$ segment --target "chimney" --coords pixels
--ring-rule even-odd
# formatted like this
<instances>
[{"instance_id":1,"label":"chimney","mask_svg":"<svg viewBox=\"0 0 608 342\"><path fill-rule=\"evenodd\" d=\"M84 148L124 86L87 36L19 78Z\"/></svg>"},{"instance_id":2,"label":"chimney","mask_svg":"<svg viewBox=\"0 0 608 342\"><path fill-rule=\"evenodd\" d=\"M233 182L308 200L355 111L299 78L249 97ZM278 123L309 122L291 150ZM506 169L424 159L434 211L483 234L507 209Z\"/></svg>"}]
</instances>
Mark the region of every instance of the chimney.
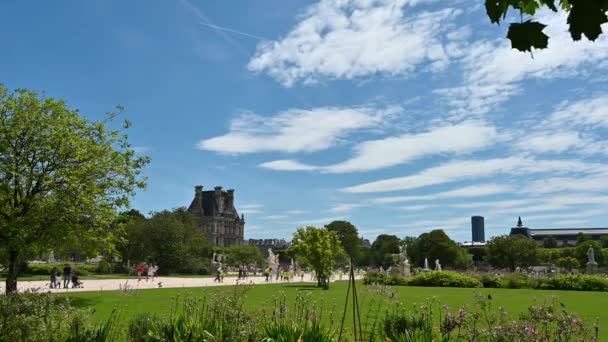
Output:
<instances>
[{"instance_id":1,"label":"chimney","mask_svg":"<svg viewBox=\"0 0 608 342\"><path fill-rule=\"evenodd\" d=\"M217 208L219 213L223 213L224 209L224 204L222 196L222 187L220 186L216 186L214 187L215 193L215 197Z\"/></svg>"},{"instance_id":2,"label":"chimney","mask_svg":"<svg viewBox=\"0 0 608 342\"><path fill-rule=\"evenodd\" d=\"M199 213L203 213L203 204L202 195L203 187L202 185L198 185L196 186L195 187L195 196L190 208L190 210L192 210L195 212Z\"/></svg>"},{"instance_id":3,"label":"chimney","mask_svg":"<svg viewBox=\"0 0 608 342\"><path fill-rule=\"evenodd\" d=\"M227 192L227 206L229 210L233 210L234 206L234 189L228 189Z\"/></svg>"}]
</instances>

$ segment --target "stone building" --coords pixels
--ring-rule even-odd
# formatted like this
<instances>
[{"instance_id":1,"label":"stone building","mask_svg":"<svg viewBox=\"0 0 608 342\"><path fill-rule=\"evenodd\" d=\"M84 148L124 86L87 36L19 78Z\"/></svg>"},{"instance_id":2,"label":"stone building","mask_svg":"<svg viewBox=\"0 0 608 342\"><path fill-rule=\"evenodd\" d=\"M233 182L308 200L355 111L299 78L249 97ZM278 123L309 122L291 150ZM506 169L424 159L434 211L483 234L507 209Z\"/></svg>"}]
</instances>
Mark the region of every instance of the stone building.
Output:
<instances>
[{"instance_id":1,"label":"stone building","mask_svg":"<svg viewBox=\"0 0 608 342\"><path fill-rule=\"evenodd\" d=\"M203 186L199 185L195 187L195 196L188 210L199 218L199 226L207 235L210 242L215 245L221 247L228 247L234 245L242 245L244 242L244 227L245 221L243 215L239 216L237 211L234 206L234 189L229 189L223 192L221 186L216 186L213 191L203 191Z\"/></svg>"},{"instance_id":2,"label":"stone building","mask_svg":"<svg viewBox=\"0 0 608 342\"><path fill-rule=\"evenodd\" d=\"M543 246L544 239L550 236L554 237L557 241L557 246L562 247L575 246L577 242L579 235L583 235L587 237L591 240L601 240L603 237L608 236L608 228L548 228L534 229L524 226L520 216L519 216L516 227L511 228L510 235L521 235L535 240L538 246Z\"/></svg>"}]
</instances>

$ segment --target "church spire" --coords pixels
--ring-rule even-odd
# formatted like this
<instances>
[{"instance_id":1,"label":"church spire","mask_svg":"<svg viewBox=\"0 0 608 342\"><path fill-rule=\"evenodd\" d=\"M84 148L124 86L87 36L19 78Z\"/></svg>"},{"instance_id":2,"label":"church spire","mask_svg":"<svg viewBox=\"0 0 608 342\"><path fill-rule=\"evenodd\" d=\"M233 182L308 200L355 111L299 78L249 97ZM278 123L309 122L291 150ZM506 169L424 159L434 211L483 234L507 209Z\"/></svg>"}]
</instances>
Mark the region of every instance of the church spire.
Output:
<instances>
[{"instance_id":1,"label":"church spire","mask_svg":"<svg viewBox=\"0 0 608 342\"><path fill-rule=\"evenodd\" d=\"M520 216L519 215L517 223L517 227L523 227L523 224Z\"/></svg>"}]
</instances>

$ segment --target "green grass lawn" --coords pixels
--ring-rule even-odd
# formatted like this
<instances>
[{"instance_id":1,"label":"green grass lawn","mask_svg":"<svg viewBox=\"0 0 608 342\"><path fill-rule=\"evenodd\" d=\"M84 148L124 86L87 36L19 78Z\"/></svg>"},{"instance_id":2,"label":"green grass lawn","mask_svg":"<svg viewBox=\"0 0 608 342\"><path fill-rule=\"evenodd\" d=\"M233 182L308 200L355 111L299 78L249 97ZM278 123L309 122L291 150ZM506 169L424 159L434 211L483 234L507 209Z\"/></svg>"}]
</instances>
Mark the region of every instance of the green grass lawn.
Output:
<instances>
[{"instance_id":1,"label":"green grass lawn","mask_svg":"<svg viewBox=\"0 0 608 342\"><path fill-rule=\"evenodd\" d=\"M472 305L475 301L475 295L480 292L485 296L491 293L493 305L497 308L502 305L513 317L524 311L536 300L540 302L555 295L559 302L564 304L568 310L576 313L586 320L593 321L598 317L601 331L608 332L608 294L596 292L553 291L522 289L479 289L412 287L397 286L390 288L402 302L408 304L423 304L435 296L441 305L447 305L453 308L468 303ZM173 298L178 295L200 296L204 293L212 295L218 291L232 291L231 287L211 287L205 288L150 289L127 295L117 291L71 293L67 295L72 299L74 304L81 307L91 307L95 310L94 318L100 322L106 320L114 309L119 308L121 324L126 324L129 318L141 312L151 312L162 316L170 313L173 303ZM322 305L324 321L329 322L331 314L335 325L341 316L347 287L346 281L331 284L331 289L327 291L318 289L310 284L292 283L252 286L246 294L246 308L254 313L263 308L272 309L274 299L284 293L288 304L292 306L298 291L307 291ZM385 310L387 306L380 306L376 296L370 294L372 289L359 283L358 289L362 320L370 321L372 316ZM349 311L347 322L351 316Z\"/></svg>"}]
</instances>

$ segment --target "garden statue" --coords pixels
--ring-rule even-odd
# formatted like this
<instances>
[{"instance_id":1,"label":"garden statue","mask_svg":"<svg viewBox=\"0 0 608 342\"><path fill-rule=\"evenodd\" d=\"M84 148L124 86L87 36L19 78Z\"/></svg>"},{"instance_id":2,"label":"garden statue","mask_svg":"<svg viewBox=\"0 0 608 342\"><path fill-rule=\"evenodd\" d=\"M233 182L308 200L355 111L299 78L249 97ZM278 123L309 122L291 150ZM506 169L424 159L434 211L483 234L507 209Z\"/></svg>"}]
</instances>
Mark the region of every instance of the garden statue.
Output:
<instances>
[{"instance_id":1,"label":"garden statue","mask_svg":"<svg viewBox=\"0 0 608 342\"><path fill-rule=\"evenodd\" d=\"M429 271L428 258L425 258L424 265L424 271Z\"/></svg>"},{"instance_id":2,"label":"garden statue","mask_svg":"<svg viewBox=\"0 0 608 342\"><path fill-rule=\"evenodd\" d=\"M407 252L406 250L407 246L400 246L399 249L400 250L399 257L399 261L398 266L400 275L405 277L410 276L411 273L409 261L407 256Z\"/></svg>"},{"instance_id":3,"label":"garden statue","mask_svg":"<svg viewBox=\"0 0 608 342\"><path fill-rule=\"evenodd\" d=\"M598 265L598 264L595 259L594 252L594 250L592 246L590 246L587 251L587 255L588 261L586 265L586 273L588 274L592 274L597 273Z\"/></svg>"},{"instance_id":4,"label":"garden statue","mask_svg":"<svg viewBox=\"0 0 608 342\"><path fill-rule=\"evenodd\" d=\"M596 264L597 266L597 262L595 260L594 254L594 250L592 246L591 245L588 249L587 254L588 260L587 264L589 265L592 264Z\"/></svg>"},{"instance_id":5,"label":"garden statue","mask_svg":"<svg viewBox=\"0 0 608 342\"><path fill-rule=\"evenodd\" d=\"M439 259L436 259L435 262L435 269L436 271L440 271L442 270L441 268L441 264L439 263Z\"/></svg>"}]
</instances>

